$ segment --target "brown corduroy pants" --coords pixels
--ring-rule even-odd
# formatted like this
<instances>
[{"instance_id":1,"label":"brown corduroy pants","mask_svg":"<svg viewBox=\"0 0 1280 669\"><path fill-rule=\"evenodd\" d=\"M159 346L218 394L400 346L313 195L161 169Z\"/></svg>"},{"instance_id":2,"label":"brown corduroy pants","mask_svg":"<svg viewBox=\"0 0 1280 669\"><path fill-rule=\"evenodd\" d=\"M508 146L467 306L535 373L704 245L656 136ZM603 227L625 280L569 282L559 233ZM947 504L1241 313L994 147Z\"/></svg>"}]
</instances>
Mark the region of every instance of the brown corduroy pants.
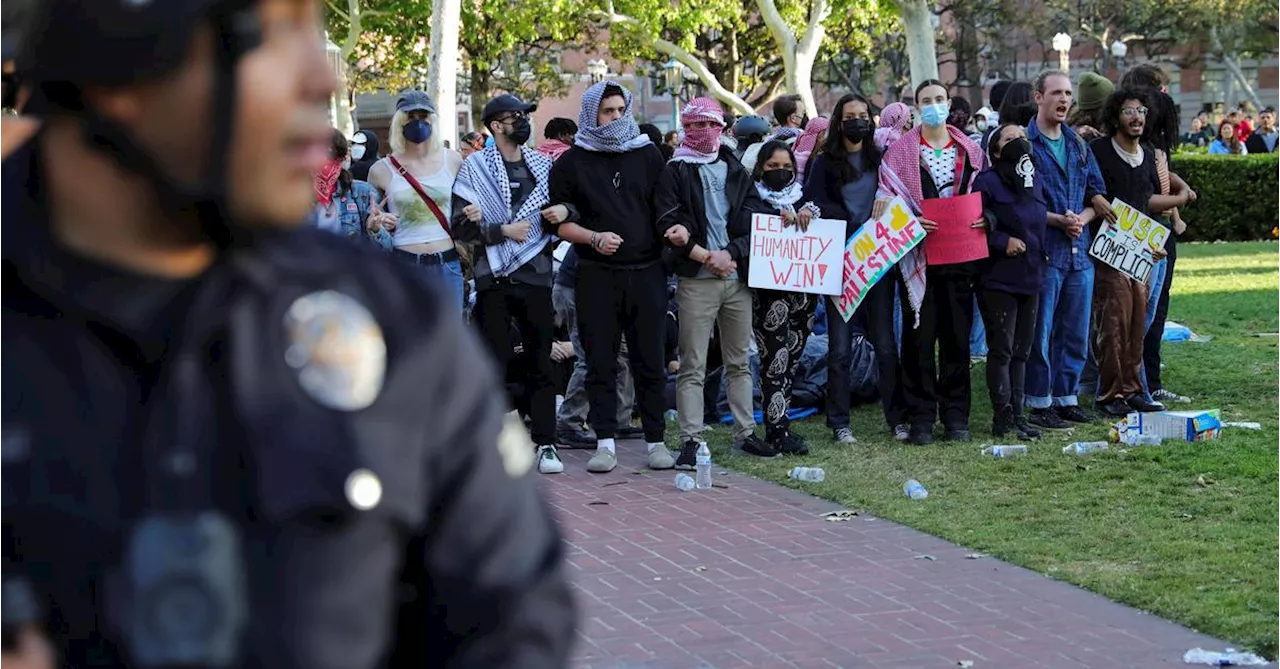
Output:
<instances>
[{"instance_id":1,"label":"brown corduroy pants","mask_svg":"<svg viewBox=\"0 0 1280 669\"><path fill-rule=\"evenodd\" d=\"M1146 285L1111 267L1095 260L1095 282L1092 302L1093 348L1099 371L1096 398L1100 403L1116 399L1125 399L1141 391L1140 366L1142 362L1148 289Z\"/></svg>"}]
</instances>

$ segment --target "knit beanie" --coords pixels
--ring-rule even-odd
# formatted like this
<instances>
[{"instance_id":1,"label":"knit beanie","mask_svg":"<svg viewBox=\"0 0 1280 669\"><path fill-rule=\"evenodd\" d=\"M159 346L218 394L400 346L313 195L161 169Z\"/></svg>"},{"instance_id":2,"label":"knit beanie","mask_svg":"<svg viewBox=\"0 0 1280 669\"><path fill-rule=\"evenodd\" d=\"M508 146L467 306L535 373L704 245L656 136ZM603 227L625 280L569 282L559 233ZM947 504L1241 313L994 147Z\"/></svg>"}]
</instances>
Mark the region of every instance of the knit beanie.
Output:
<instances>
[{"instance_id":1,"label":"knit beanie","mask_svg":"<svg viewBox=\"0 0 1280 669\"><path fill-rule=\"evenodd\" d=\"M1108 79L1098 74L1091 72L1087 72L1081 75L1078 85L1077 102L1077 109L1086 112L1091 112L1102 108L1107 98L1114 91L1114 84Z\"/></svg>"}]
</instances>

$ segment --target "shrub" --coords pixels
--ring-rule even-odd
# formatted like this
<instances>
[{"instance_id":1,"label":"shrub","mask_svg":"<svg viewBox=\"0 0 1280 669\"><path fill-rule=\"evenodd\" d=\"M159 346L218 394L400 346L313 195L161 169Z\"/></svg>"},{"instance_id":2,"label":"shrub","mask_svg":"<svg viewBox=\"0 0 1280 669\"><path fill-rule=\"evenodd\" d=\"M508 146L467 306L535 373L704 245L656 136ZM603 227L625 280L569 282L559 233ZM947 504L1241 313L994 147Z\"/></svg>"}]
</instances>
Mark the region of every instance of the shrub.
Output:
<instances>
[{"instance_id":1,"label":"shrub","mask_svg":"<svg viewBox=\"0 0 1280 669\"><path fill-rule=\"evenodd\" d=\"M1181 239L1202 241L1225 240L1229 241L1271 239L1273 229L1280 220L1277 192L1280 187L1280 166L1276 154L1235 156L1217 156L1176 153L1171 156L1171 170L1186 181L1197 194L1198 201L1182 209L1182 215L1188 224L1188 231Z\"/></svg>"}]
</instances>

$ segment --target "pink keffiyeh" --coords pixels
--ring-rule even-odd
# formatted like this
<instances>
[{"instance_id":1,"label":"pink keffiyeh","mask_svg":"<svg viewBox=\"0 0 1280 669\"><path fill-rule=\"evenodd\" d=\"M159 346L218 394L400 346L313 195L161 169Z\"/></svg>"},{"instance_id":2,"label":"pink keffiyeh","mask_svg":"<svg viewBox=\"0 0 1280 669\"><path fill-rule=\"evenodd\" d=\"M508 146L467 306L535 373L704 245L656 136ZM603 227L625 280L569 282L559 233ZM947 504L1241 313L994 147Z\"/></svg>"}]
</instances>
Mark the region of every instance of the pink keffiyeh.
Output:
<instances>
[{"instance_id":1,"label":"pink keffiyeh","mask_svg":"<svg viewBox=\"0 0 1280 669\"><path fill-rule=\"evenodd\" d=\"M822 117L811 119L807 124L804 133L796 140L793 150L795 155L797 175L798 180L803 182L807 164L813 152L817 150L817 144L820 136L829 126L829 119Z\"/></svg>"},{"instance_id":2,"label":"pink keffiyeh","mask_svg":"<svg viewBox=\"0 0 1280 669\"><path fill-rule=\"evenodd\" d=\"M923 195L921 176L921 158L920 153L922 126L917 126L904 134L890 146L883 156L879 172L879 180L877 197L887 199L899 196L909 205L916 216L921 215ZM928 243L926 239L899 262L899 268L907 288L910 305L916 317L914 326L919 327L919 315L925 292L927 264L923 245ZM947 131L963 157L967 157L971 169L970 182L956 185L955 193L959 194L969 192L973 178L987 167L986 157L977 144L968 138L960 129L947 125Z\"/></svg>"},{"instance_id":3,"label":"pink keffiyeh","mask_svg":"<svg viewBox=\"0 0 1280 669\"><path fill-rule=\"evenodd\" d=\"M879 128L875 131L873 140L878 148L883 152L902 136L908 123L912 117L911 109L903 103L895 102L885 107L880 114Z\"/></svg>"},{"instance_id":4,"label":"pink keffiyeh","mask_svg":"<svg viewBox=\"0 0 1280 669\"><path fill-rule=\"evenodd\" d=\"M690 101L682 111L680 121L684 130L682 143L675 151L671 161L708 164L716 161L719 155L720 141L725 124L723 110L718 102L711 98L701 97ZM690 128L689 125L700 121L714 121L716 126L701 128Z\"/></svg>"},{"instance_id":5,"label":"pink keffiyeh","mask_svg":"<svg viewBox=\"0 0 1280 669\"><path fill-rule=\"evenodd\" d=\"M537 146L535 150L553 161L557 160L560 156L571 148L569 144L554 139L548 140Z\"/></svg>"}]
</instances>

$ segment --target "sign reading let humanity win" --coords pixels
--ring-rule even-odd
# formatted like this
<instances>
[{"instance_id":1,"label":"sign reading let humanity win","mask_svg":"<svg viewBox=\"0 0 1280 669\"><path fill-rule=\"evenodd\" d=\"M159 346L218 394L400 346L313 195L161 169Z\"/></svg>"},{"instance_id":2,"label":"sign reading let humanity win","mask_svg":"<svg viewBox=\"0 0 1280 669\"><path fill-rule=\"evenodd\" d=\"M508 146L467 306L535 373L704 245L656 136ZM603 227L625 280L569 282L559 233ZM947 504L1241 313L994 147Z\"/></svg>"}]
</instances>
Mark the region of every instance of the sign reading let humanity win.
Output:
<instances>
[{"instance_id":1,"label":"sign reading let humanity win","mask_svg":"<svg viewBox=\"0 0 1280 669\"><path fill-rule=\"evenodd\" d=\"M786 226L782 217L766 214L753 214L748 284L751 288L833 295L840 294L842 280L840 255L845 227L843 220L812 219L807 230L802 232L796 225Z\"/></svg>"},{"instance_id":2,"label":"sign reading let humanity win","mask_svg":"<svg viewBox=\"0 0 1280 669\"><path fill-rule=\"evenodd\" d=\"M1117 198L1111 203L1117 219L1115 223L1104 221L1090 247L1090 255L1138 281L1146 283L1155 262L1155 253L1163 248L1169 236L1169 230L1138 210Z\"/></svg>"},{"instance_id":3,"label":"sign reading let humanity win","mask_svg":"<svg viewBox=\"0 0 1280 669\"><path fill-rule=\"evenodd\" d=\"M849 240L844 255L843 289L837 302L837 311L846 322L850 319L869 290L890 268L926 238L926 232L905 202L901 197L895 197L886 207L884 212L878 219L866 221Z\"/></svg>"}]
</instances>

